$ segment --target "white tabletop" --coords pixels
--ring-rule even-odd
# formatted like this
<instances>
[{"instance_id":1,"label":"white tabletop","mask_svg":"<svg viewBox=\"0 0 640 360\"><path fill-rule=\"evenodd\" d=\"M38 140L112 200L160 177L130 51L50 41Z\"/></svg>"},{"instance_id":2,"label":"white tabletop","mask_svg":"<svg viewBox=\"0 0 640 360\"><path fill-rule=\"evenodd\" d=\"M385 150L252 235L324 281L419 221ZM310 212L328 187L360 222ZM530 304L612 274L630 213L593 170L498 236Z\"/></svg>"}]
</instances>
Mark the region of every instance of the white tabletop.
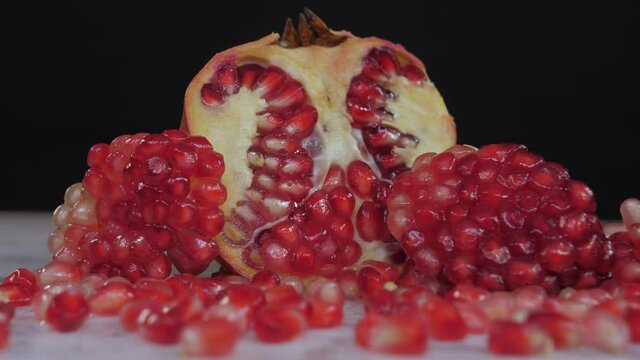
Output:
<instances>
[{"instance_id":1,"label":"white tabletop","mask_svg":"<svg viewBox=\"0 0 640 360\"><path fill-rule=\"evenodd\" d=\"M100 360L121 360L125 359L156 360L181 358L178 346L160 346L144 342L135 334L122 332L115 318L92 317L79 331L68 334L55 333L35 322L31 309L19 309L11 327L11 336L8 348L0 352L0 360L46 360L72 360L77 359ZM329 359L333 360L382 359L412 359L412 357L394 357L375 354L358 348L354 342L354 325L361 316L362 310L358 304L347 304L344 325L333 329L308 331L295 341L279 345L261 344L250 332L240 341L234 353L226 359L271 359L284 360L293 359L316 360ZM47 262L49 257L46 247L47 236L51 229L48 213L34 213L0 212L0 277L19 267L36 268ZM449 342L430 341L428 353L414 358L439 360L496 359L487 352L484 336L472 336L463 342ZM569 351L559 351L550 357L540 357L540 359L576 360L599 359L640 359L640 344L629 348L627 353L615 356L589 349L576 349Z\"/></svg>"}]
</instances>

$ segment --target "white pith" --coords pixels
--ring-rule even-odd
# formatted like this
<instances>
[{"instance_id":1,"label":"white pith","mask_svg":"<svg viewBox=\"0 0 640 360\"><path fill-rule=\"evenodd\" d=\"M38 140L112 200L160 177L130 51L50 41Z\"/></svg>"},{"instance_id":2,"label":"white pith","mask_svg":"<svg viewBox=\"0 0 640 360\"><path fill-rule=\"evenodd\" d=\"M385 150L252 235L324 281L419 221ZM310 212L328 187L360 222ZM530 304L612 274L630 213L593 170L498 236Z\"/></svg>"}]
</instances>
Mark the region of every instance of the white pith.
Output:
<instances>
[{"instance_id":1,"label":"white pith","mask_svg":"<svg viewBox=\"0 0 640 360\"><path fill-rule=\"evenodd\" d=\"M237 65L256 63L279 67L294 79L302 83L309 97L309 104L318 110L318 122L312 137L316 137L322 149L314 159L313 183L317 186L309 194L322 185L322 181L331 165L337 165L345 170L352 161L361 160L366 162L379 174L373 158L367 153L359 130L352 129L350 117L346 110L345 100L352 78L362 72L364 58L371 49L389 44L379 39L350 37L337 47L310 46L292 49L287 49L277 46L278 35L273 34L258 41L237 47L215 56L190 84L185 97L185 109L184 120L190 133L207 137L217 151L224 155L226 168L222 180L228 191L228 201L220 207L229 216L233 211L246 213L247 209L238 208L236 202L256 196L247 192L253 177L246 154L255 135L258 121L257 112L265 107L264 101L256 94L243 87L238 94L228 97L221 106L207 106L201 101L200 90L205 83L209 82L219 63L234 60ZM396 94L396 102L387 102L387 109L396 114L394 121L388 124L407 134L416 134L422 139L414 148L395 149L409 167L418 154L428 151L439 152L455 144L455 129L441 97L431 81L426 81L420 86L409 84L406 78L394 75L387 87ZM356 231L355 240L359 242L363 251L362 259L388 260L388 247L392 245L378 241L363 242ZM228 222L219 237L219 243L238 237L239 230ZM236 252L236 258L240 258L242 248L221 246L221 252ZM272 226L273 222L260 227L267 228ZM362 203L358 198L356 211Z\"/></svg>"}]
</instances>

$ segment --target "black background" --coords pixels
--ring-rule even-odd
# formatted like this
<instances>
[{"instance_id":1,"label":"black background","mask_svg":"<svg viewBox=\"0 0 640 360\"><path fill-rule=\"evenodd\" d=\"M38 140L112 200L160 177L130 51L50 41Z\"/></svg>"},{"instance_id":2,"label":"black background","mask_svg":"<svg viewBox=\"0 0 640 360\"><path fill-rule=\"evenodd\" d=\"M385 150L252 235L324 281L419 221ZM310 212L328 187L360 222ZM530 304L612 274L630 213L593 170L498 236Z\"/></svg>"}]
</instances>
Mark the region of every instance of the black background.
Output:
<instances>
[{"instance_id":1,"label":"black background","mask_svg":"<svg viewBox=\"0 0 640 360\"><path fill-rule=\"evenodd\" d=\"M638 13L623 3L607 1L539 3L474 1L467 3L443 1L376 1L331 3L327 1L286 2L210 1L130 1L119 3L101 1L1 4L1 48L0 209L27 209L52 210L61 200L65 188L83 177L87 149L96 142L105 142L122 133L155 132L178 126L182 108L182 96L190 80L214 53L281 29L286 17L296 17L304 4L310 7L335 29L348 29L360 37L373 35L394 40L424 60L430 76L443 95L451 113L456 117L460 142L478 145L497 142L524 142L532 150L569 167L573 177L584 180L594 188L599 199L599 214L609 218L617 217L618 204L626 197L640 196L637 128L640 88L640 63L635 49L640 42L637 30Z\"/></svg>"}]
</instances>

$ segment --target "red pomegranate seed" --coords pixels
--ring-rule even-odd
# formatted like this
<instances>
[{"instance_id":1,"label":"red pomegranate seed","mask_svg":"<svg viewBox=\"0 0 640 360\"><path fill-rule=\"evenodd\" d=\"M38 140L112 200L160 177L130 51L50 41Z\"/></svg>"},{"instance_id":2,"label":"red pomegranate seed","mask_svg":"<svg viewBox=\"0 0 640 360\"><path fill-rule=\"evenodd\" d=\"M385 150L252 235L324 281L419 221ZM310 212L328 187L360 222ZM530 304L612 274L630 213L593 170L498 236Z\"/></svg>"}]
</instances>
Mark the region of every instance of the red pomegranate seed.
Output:
<instances>
[{"instance_id":1,"label":"red pomegranate seed","mask_svg":"<svg viewBox=\"0 0 640 360\"><path fill-rule=\"evenodd\" d=\"M490 325L490 321L488 317L479 305L473 303L463 302L455 302L454 305L463 319L467 329L470 334L483 334L488 332Z\"/></svg>"},{"instance_id":2,"label":"red pomegranate seed","mask_svg":"<svg viewBox=\"0 0 640 360\"><path fill-rule=\"evenodd\" d=\"M629 328L630 332L631 341L635 343L640 343L640 309L630 309L624 317L626 323Z\"/></svg>"},{"instance_id":3,"label":"red pomegranate seed","mask_svg":"<svg viewBox=\"0 0 640 360\"><path fill-rule=\"evenodd\" d=\"M91 310L94 314L112 316L118 315L123 306L134 299L135 295L133 286L125 282L110 282L101 287L96 289L90 297L89 299Z\"/></svg>"},{"instance_id":4,"label":"red pomegranate seed","mask_svg":"<svg viewBox=\"0 0 640 360\"><path fill-rule=\"evenodd\" d=\"M358 287L356 279L356 272L351 269L344 269L340 274L337 279L342 291L345 295L347 299L351 300L358 299L359 295Z\"/></svg>"},{"instance_id":5,"label":"red pomegranate seed","mask_svg":"<svg viewBox=\"0 0 640 360\"><path fill-rule=\"evenodd\" d=\"M298 310L292 309L267 307L260 311L256 316L254 320L254 328L256 336L260 341L273 343L284 342L291 340L299 335L303 331L306 326L306 322L304 317Z\"/></svg>"},{"instance_id":6,"label":"red pomegranate seed","mask_svg":"<svg viewBox=\"0 0 640 360\"><path fill-rule=\"evenodd\" d=\"M533 312L527 318L527 324L528 324L538 327L543 330L546 334L550 336L553 341L556 348L566 348L576 346L580 343L580 325L573 320L560 314L548 312Z\"/></svg>"},{"instance_id":7,"label":"red pomegranate seed","mask_svg":"<svg viewBox=\"0 0 640 360\"><path fill-rule=\"evenodd\" d=\"M80 288L71 287L64 290L59 293L51 295L51 297L44 312L44 317L45 323L55 330L61 332L70 332L79 329L84 323L88 317L90 312L90 306L83 292Z\"/></svg>"},{"instance_id":8,"label":"red pomegranate seed","mask_svg":"<svg viewBox=\"0 0 640 360\"><path fill-rule=\"evenodd\" d=\"M233 323L220 319L210 319L206 320L201 320L185 327L182 333L180 342L182 352L188 356L216 356L225 355L231 353L240 336L240 331Z\"/></svg>"},{"instance_id":9,"label":"red pomegranate seed","mask_svg":"<svg viewBox=\"0 0 640 360\"><path fill-rule=\"evenodd\" d=\"M582 338L583 344L599 349L615 353L619 353L624 351L630 340L630 332L624 320L605 312L593 311L587 313L582 321L583 329Z\"/></svg>"},{"instance_id":10,"label":"red pomegranate seed","mask_svg":"<svg viewBox=\"0 0 640 360\"><path fill-rule=\"evenodd\" d=\"M249 309L245 307L239 307L229 304L214 304L205 309L202 315L202 319L219 319L234 324L238 328L241 333L248 329L249 324L252 319L250 317Z\"/></svg>"},{"instance_id":11,"label":"red pomegranate seed","mask_svg":"<svg viewBox=\"0 0 640 360\"><path fill-rule=\"evenodd\" d=\"M337 326L342 323L343 315L343 303L333 303L312 299L310 302L306 313L306 317L308 325L313 328L329 328Z\"/></svg>"},{"instance_id":12,"label":"red pomegranate seed","mask_svg":"<svg viewBox=\"0 0 640 360\"><path fill-rule=\"evenodd\" d=\"M266 301L266 305L269 307L279 307L298 310L302 313L306 312L308 307L308 303L304 297L297 292L295 288L289 285L284 284L277 286L265 290L264 294Z\"/></svg>"},{"instance_id":13,"label":"red pomegranate seed","mask_svg":"<svg viewBox=\"0 0 640 360\"><path fill-rule=\"evenodd\" d=\"M11 273L3 280L3 284L13 283L14 284L18 284L24 287L33 293L39 290L36 277L34 273L28 269L24 268L18 268Z\"/></svg>"},{"instance_id":14,"label":"red pomegranate seed","mask_svg":"<svg viewBox=\"0 0 640 360\"><path fill-rule=\"evenodd\" d=\"M121 310L119 316L120 326L126 331L137 331L140 325L145 321L147 316L153 312L159 312L157 305L154 301L147 299L138 299L124 305Z\"/></svg>"},{"instance_id":15,"label":"red pomegranate seed","mask_svg":"<svg viewBox=\"0 0 640 360\"><path fill-rule=\"evenodd\" d=\"M142 337L148 341L160 344L173 344L178 342L183 325L178 317L174 314L161 312L156 309L151 309L144 319L139 325L139 329Z\"/></svg>"},{"instance_id":16,"label":"red pomegranate seed","mask_svg":"<svg viewBox=\"0 0 640 360\"><path fill-rule=\"evenodd\" d=\"M148 278L144 278L137 281L134 286L136 297L142 299L150 299L159 303L163 303L168 301L174 298L175 294L170 286L166 283L162 281L156 279Z\"/></svg>"},{"instance_id":17,"label":"red pomegranate seed","mask_svg":"<svg viewBox=\"0 0 640 360\"><path fill-rule=\"evenodd\" d=\"M553 350L553 343L549 337L541 330L536 327L507 321L497 321L492 324L488 337L489 351L495 354L504 355L529 355L549 353Z\"/></svg>"},{"instance_id":18,"label":"red pomegranate seed","mask_svg":"<svg viewBox=\"0 0 640 360\"><path fill-rule=\"evenodd\" d=\"M465 338L468 332L466 324L456 307L450 302L436 296L432 296L427 298L425 303L422 307L426 317L429 335L439 340L455 341Z\"/></svg>"},{"instance_id":19,"label":"red pomegranate seed","mask_svg":"<svg viewBox=\"0 0 640 360\"><path fill-rule=\"evenodd\" d=\"M373 194L374 187L378 180L375 174L367 164L361 161L353 161L347 168L347 180L351 189L359 196L367 198L371 197Z\"/></svg>"},{"instance_id":20,"label":"red pomegranate seed","mask_svg":"<svg viewBox=\"0 0 640 360\"><path fill-rule=\"evenodd\" d=\"M408 355L425 353L427 347L427 333L425 324L423 319L419 316L397 315L388 317L371 312L364 315L364 317L356 326L356 341L358 345L373 351L396 354L404 354Z\"/></svg>"},{"instance_id":21,"label":"red pomegranate seed","mask_svg":"<svg viewBox=\"0 0 640 360\"><path fill-rule=\"evenodd\" d=\"M15 314L15 310L13 306L3 302L1 303L0 304L0 324L8 324L13 318Z\"/></svg>"},{"instance_id":22,"label":"red pomegranate seed","mask_svg":"<svg viewBox=\"0 0 640 360\"><path fill-rule=\"evenodd\" d=\"M481 288L468 284L458 284L452 289L446 293L446 297L450 300L455 300L475 303L486 299L489 293L485 289Z\"/></svg>"},{"instance_id":23,"label":"red pomegranate seed","mask_svg":"<svg viewBox=\"0 0 640 360\"><path fill-rule=\"evenodd\" d=\"M0 351L7 347L9 340L10 331L9 324L7 323L0 323Z\"/></svg>"},{"instance_id":24,"label":"red pomegranate seed","mask_svg":"<svg viewBox=\"0 0 640 360\"><path fill-rule=\"evenodd\" d=\"M265 289L279 285L280 279L278 275L274 272L267 269L265 269L260 271L255 274L252 280L252 284L257 286L264 290Z\"/></svg>"},{"instance_id":25,"label":"red pomegranate seed","mask_svg":"<svg viewBox=\"0 0 640 360\"><path fill-rule=\"evenodd\" d=\"M36 274L38 285L42 287L64 283L76 283L80 281L82 276L82 273L80 268L72 264L67 263L60 261L54 260L38 270Z\"/></svg>"},{"instance_id":26,"label":"red pomegranate seed","mask_svg":"<svg viewBox=\"0 0 640 360\"><path fill-rule=\"evenodd\" d=\"M251 285L245 285L235 284L229 286L218 294L217 301L220 304L230 304L237 307L249 309L250 314L255 313L265 302L265 295L258 287Z\"/></svg>"},{"instance_id":27,"label":"red pomegranate seed","mask_svg":"<svg viewBox=\"0 0 640 360\"><path fill-rule=\"evenodd\" d=\"M13 306L26 306L30 304L33 295L29 289L21 285L13 283L7 283L3 284L0 284L0 303L5 303L9 304Z\"/></svg>"}]
</instances>

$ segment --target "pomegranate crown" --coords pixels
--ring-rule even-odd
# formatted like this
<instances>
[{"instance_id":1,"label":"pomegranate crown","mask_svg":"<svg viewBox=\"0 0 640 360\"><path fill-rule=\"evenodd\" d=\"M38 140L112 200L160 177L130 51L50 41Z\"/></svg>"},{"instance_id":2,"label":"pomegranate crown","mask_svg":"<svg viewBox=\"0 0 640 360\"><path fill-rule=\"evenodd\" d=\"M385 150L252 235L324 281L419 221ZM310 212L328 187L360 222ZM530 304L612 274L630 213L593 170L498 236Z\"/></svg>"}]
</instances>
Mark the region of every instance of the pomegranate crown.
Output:
<instances>
[{"instance_id":1,"label":"pomegranate crown","mask_svg":"<svg viewBox=\"0 0 640 360\"><path fill-rule=\"evenodd\" d=\"M290 17L286 20L281 39L279 41L279 45L284 48L294 48L315 45L330 47L337 46L345 40L347 36L334 33L316 14L309 9L305 7L299 15L298 26L297 31Z\"/></svg>"}]
</instances>

